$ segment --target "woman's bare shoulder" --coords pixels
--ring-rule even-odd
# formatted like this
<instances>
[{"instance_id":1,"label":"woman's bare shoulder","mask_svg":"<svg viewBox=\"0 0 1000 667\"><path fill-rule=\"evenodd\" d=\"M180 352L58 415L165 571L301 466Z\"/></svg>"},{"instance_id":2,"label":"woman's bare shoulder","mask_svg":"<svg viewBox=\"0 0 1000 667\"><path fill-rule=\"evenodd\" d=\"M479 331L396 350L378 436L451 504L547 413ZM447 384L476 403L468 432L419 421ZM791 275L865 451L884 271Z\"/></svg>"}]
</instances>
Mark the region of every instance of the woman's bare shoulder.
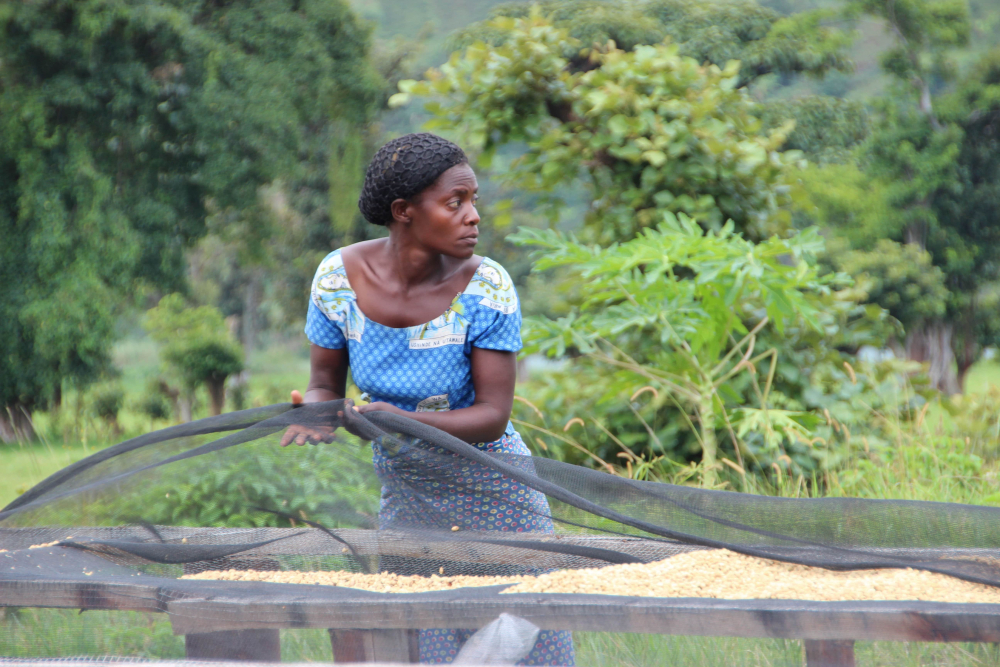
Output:
<instances>
[{"instance_id":1,"label":"woman's bare shoulder","mask_svg":"<svg viewBox=\"0 0 1000 667\"><path fill-rule=\"evenodd\" d=\"M352 259L357 259L366 260L383 247L388 240L384 238L379 238L354 243L340 248L341 255Z\"/></svg>"}]
</instances>

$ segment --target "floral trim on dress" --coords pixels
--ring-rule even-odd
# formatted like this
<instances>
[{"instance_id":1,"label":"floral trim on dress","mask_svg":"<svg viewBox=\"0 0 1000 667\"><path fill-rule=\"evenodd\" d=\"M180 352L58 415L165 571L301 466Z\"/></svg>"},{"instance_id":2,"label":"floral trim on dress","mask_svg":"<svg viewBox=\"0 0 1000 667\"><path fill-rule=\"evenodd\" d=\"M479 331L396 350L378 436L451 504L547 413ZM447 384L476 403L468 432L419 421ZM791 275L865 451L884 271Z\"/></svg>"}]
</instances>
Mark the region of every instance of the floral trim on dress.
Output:
<instances>
[{"instance_id":1,"label":"floral trim on dress","mask_svg":"<svg viewBox=\"0 0 1000 667\"><path fill-rule=\"evenodd\" d=\"M329 319L339 325L347 339L361 342L365 327L365 318L355 306L356 295L348 280L340 249L325 257L317 271L312 290L312 301Z\"/></svg>"},{"instance_id":2,"label":"floral trim on dress","mask_svg":"<svg viewBox=\"0 0 1000 667\"><path fill-rule=\"evenodd\" d=\"M518 308L518 301L512 280L504 268L499 264L488 258L484 258L476 273L463 293L470 295L483 297L478 303L507 315L514 313Z\"/></svg>"},{"instance_id":3,"label":"floral trim on dress","mask_svg":"<svg viewBox=\"0 0 1000 667\"><path fill-rule=\"evenodd\" d=\"M462 296L479 296L479 304L506 315L512 314L518 310L518 299L511 277L499 263L485 257L464 291L456 296L446 312L426 323L405 328L410 349L431 349L447 345L464 345L470 322L461 299ZM367 320L356 304L356 294L349 282L340 249L325 257L319 266L313 284L312 299L315 304L328 318L339 326L347 339L361 343Z\"/></svg>"},{"instance_id":4,"label":"floral trim on dress","mask_svg":"<svg viewBox=\"0 0 1000 667\"><path fill-rule=\"evenodd\" d=\"M406 328L410 349L429 349L449 345L464 345L470 322L466 316L464 307L460 300L461 293L454 298L446 312L427 323Z\"/></svg>"}]
</instances>

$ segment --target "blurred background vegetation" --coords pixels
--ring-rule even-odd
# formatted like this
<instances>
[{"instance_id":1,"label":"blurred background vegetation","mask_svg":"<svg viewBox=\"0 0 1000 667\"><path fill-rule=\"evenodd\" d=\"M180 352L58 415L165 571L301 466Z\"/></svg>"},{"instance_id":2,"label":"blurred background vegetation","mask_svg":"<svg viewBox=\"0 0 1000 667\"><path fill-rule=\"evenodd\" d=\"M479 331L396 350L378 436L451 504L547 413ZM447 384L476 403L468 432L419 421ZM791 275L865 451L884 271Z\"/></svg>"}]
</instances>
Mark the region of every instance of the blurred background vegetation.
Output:
<instances>
[{"instance_id":1,"label":"blurred background vegetation","mask_svg":"<svg viewBox=\"0 0 1000 667\"><path fill-rule=\"evenodd\" d=\"M482 191L484 222L480 252L505 264L517 283L527 319L514 419L535 453L636 477L764 493L893 497L999 504L1000 368L993 360L1000 338L1000 6L991 0L555 0L538 3L467 0L47 1L0 5L0 505L60 467L111 443L180 421L281 401L308 381L308 350L302 331L311 274L328 251L382 233L362 220L355 204L367 159L388 138L426 127L452 137L474 156Z\"/></svg>"}]
</instances>

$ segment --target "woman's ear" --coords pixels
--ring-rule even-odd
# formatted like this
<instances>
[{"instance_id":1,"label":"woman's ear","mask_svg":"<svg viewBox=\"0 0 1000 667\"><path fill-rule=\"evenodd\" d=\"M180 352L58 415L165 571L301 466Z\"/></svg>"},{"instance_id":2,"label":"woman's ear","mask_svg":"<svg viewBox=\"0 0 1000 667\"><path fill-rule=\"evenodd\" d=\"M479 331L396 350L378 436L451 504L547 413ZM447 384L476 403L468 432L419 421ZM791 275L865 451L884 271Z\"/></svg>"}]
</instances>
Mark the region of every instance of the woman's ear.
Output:
<instances>
[{"instance_id":1,"label":"woman's ear","mask_svg":"<svg viewBox=\"0 0 1000 667\"><path fill-rule=\"evenodd\" d=\"M407 200L399 198L395 200L391 203L390 208L394 223L395 222L408 223L412 221L412 204Z\"/></svg>"}]
</instances>

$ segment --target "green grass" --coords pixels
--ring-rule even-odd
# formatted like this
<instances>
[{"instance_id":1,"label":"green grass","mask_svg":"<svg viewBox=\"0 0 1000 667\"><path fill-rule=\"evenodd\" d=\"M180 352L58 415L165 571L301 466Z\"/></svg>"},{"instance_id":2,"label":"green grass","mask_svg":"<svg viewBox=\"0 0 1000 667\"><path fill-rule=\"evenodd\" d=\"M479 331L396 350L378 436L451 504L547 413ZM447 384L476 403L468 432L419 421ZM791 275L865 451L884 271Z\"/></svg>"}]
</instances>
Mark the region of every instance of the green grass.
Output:
<instances>
[{"instance_id":1,"label":"green grass","mask_svg":"<svg viewBox=\"0 0 1000 667\"><path fill-rule=\"evenodd\" d=\"M82 613L76 610L33 608L12 608L0 611L0 657L21 657L126 656L136 658L178 659L184 657L184 639L173 635L166 615L132 612L88 611Z\"/></svg>"},{"instance_id":2,"label":"green grass","mask_svg":"<svg viewBox=\"0 0 1000 667\"><path fill-rule=\"evenodd\" d=\"M44 657L48 658L114 656L145 659L181 659L185 657L184 638L173 634L169 618L166 614L101 611L92 610L81 613L76 610L33 608L0 608L0 657ZM333 662L332 651L329 635L325 630L283 630L281 634L282 661L291 662Z\"/></svg>"},{"instance_id":3,"label":"green grass","mask_svg":"<svg viewBox=\"0 0 1000 667\"><path fill-rule=\"evenodd\" d=\"M131 612L88 611L82 614L74 610L27 608L0 610L0 657L32 657L119 656L148 659L179 659L184 657L184 638L173 635L168 615ZM800 667L804 662L804 652L801 642L794 640L577 632L574 636L578 667L658 667L667 663L678 667ZM858 642L855 649L858 667L986 666L1000 664L1000 647L994 644L955 644L876 642ZM288 662L333 662L329 636L324 629L310 630L281 630L281 660Z\"/></svg>"},{"instance_id":4,"label":"green grass","mask_svg":"<svg viewBox=\"0 0 1000 667\"><path fill-rule=\"evenodd\" d=\"M977 363L970 368L965 379L965 389L967 393L976 394L982 393L991 388L1000 388L1000 363L994 360L985 360Z\"/></svg>"},{"instance_id":5,"label":"green grass","mask_svg":"<svg viewBox=\"0 0 1000 667\"><path fill-rule=\"evenodd\" d=\"M625 634L621 633L574 633L578 667L597 667L607 665L626 667L658 667L665 664L681 667L801 667L804 663L804 650L801 642L794 640ZM1000 651L995 644L950 644L883 642L858 642L855 647L856 667L920 667L983 666L1000 664Z\"/></svg>"},{"instance_id":6,"label":"green grass","mask_svg":"<svg viewBox=\"0 0 1000 667\"><path fill-rule=\"evenodd\" d=\"M61 444L53 446L43 444L0 443L0 500L0 507L4 507L22 493L58 470L96 451L95 447L86 447L81 444L71 445Z\"/></svg>"}]
</instances>

